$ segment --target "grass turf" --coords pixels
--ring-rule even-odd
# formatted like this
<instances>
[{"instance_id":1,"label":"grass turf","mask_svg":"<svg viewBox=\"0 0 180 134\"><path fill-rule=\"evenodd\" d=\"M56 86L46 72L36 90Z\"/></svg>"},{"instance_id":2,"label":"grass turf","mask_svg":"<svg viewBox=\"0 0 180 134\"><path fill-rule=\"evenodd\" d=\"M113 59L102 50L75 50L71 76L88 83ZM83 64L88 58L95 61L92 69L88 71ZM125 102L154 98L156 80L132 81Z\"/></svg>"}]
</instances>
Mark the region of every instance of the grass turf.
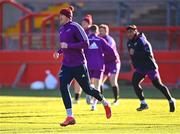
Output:
<instances>
[{"instance_id":1,"label":"grass turf","mask_svg":"<svg viewBox=\"0 0 180 134\"><path fill-rule=\"evenodd\" d=\"M73 110L75 118L76 118L77 124L73 126L63 127L59 127L59 122L63 121L66 116L64 107L61 98L59 98L59 93L57 90L51 91L33 91L26 89L0 89L0 133L4 134L9 133L64 133L82 133L86 134L99 133L108 133L139 134L179 134L180 126L180 108L177 107L176 113L169 113L169 108L168 103L163 97L159 91L154 89L149 89L145 90L145 92L150 109L142 112L137 112L135 109L139 106L139 102L133 92L131 87L125 86L121 88L121 98L119 106L112 106L112 110L113 114L111 119L106 119L103 108L99 103L97 107L99 109L96 111L90 111L90 106L85 103L85 99L82 97L79 104L73 105ZM171 91L173 95L177 100L177 106L180 105L180 93L179 88ZM112 93L109 89L109 91L105 91L105 96L107 96L109 101L112 102Z\"/></svg>"}]
</instances>

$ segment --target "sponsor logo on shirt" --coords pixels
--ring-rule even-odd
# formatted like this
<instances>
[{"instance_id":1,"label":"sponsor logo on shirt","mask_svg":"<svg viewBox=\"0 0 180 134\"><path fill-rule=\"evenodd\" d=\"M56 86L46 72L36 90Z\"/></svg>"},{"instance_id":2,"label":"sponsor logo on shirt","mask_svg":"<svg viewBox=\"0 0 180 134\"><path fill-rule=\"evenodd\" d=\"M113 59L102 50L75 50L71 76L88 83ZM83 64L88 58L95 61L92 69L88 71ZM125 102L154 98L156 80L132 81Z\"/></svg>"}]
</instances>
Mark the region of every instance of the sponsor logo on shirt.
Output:
<instances>
[{"instance_id":1,"label":"sponsor logo on shirt","mask_svg":"<svg viewBox=\"0 0 180 134\"><path fill-rule=\"evenodd\" d=\"M59 73L59 77L60 77L64 76L62 75L63 71L62 69Z\"/></svg>"},{"instance_id":2,"label":"sponsor logo on shirt","mask_svg":"<svg viewBox=\"0 0 180 134\"><path fill-rule=\"evenodd\" d=\"M62 77L64 75L60 74L59 77Z\"/></svg>"},{"instance_id":3,"label":"sponsor logo on shirt","mask_svg":"<svg viewBox=\"0 0 180 134\"><path fill-rule=\"evenodd\" d=\"M113 73L116 73L118 71L115 69L114 68Z\"/></svg>"},{"instance_id":4,"label":"sponsor logo on shirt","mask_svg":"<svg viewBox=\"0 0 180 134\"><path fill-rule=\"evenodd\" d=\"M94 41L89 47L89 49L98 49L98 47L96 43Z\"/></svg>"},{"instance_id":5,"label":"sponsor logo on shirt","mask_svg":"<svg viewBox=\"0 0 180 134\"><path fill-rule=\"evenodd\" d=\"M85 76L85 74L83 74L82 77L83 79Z\"/></svg>"}]
</instances>

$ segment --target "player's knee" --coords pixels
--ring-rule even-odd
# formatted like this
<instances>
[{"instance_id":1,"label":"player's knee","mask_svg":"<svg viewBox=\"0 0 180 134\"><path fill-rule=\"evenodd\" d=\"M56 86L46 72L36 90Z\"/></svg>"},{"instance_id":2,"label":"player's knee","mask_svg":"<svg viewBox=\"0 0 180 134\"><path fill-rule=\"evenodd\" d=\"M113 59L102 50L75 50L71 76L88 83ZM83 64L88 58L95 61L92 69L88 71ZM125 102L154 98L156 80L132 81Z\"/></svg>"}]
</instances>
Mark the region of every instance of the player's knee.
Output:
<instances>
[{"instance_id":1,"label":"player's knee","mask_svg":"<svg viewBox=\"0 0 180 134\"><path fill-rule=\"evenodd\" d=\"M112 81L111 84L111 86L118 86L118 82L116 81Z\"/></svg>"},{"instance_id":2,"label":"player's knee","mask_svg":"<svg viewBox=\"0 0 180 134\"><path fill-rule=\"evenodd\" d=\"M159 89L160 88L164 87L164 85L158 80L153 80L152 82L154 86L155 87Z\"/></svg>"},{"instance_id":3,"label":"player's knee","mask_svg":"<svg viewBox=\"0 0 180 134\"><path fill-rule=\"evenodd\" d=\"M139 86L139 82L138 82L134 79L132 79L132 84L134 88L140 87Z\"/></svg>"},{"instance_id":4,"label":"player's knee","mask_svg":"<svg viewBox=\"0 0 180 134\"><path fill-rule=\"evenodd\" d=\"M67 90L67 85L61 84L60 87L60 91L62 92L66 90Z\"/></svg>"}]
</instances>

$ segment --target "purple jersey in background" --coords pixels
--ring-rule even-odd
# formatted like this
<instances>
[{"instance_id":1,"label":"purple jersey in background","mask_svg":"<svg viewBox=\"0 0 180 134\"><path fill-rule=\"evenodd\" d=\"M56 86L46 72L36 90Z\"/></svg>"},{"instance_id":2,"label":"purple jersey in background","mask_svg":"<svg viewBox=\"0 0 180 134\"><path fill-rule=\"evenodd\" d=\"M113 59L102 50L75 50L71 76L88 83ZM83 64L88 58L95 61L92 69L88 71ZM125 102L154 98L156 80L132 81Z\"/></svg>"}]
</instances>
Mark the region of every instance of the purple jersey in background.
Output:
<instances>
[{"instance_id":1,"label":"purple jersey in background","mask_svg":"<svg viewBox=\"0 0 180 134\"><path fill-rule=\"evenodd\" d=\"M104 54L105 54L110 57L113 57L110 55L113 55L113 51L111 47L108 46L106 41L102 38L95 35L95 34L91 34L88 36L90 44L88 48L86 49L84 49L85 54L87 61L87 65L89 70L97 70L104 71Z\"/></svg>"},{"instance_id":2,"label":"purple jersey in background","mask_svg":"<svg viewBox=\"0 0 180 134\"><path fill-rule=\"evenodd\" d=\"M107 55L105 55L105 68L104 75L108 75L109 76L110 74L114 74L119 73L120 67L120 59L119 55L117 51L116 44L114 40L111 36L107 35L103 37L108 43L108 44L113 50L113 54L112 56L114 57L112 61L112 58Z\"/></svg>"},{"instance_id":3,"label":"purple jersey in background","mask_svg":"<svg viewBox=\"0 0 180 134\"><path fill-rule=\"evenodd\" d=\"M73 67L81 65L85 63L86 62L85 59L83 50L84 48L88 48L89 42L88 38L85 32L81 26L78 23L74 22L69 22L62 26L61 26L58 32L59 32L59 38L60 42L66 42L68 44L68 48L66 49L61 49L57 52L65 54L62 62L63 62L62 64L69 67Z\"/></svg>"},{"instance_id":4,"label":"purple jersey in background","mask_svg":"<svg viewBox=\"0 0 180 134\"><path fill-rule=\"evenodd\" d=\"M113 53L115 53L112 55L116 56L113 58L117 61L115 62L120 62L120 58L118 53L117 50L116 44L114 40L110 35L107 35L102 37L107 41L109 46L113 49ZM111 62L112 60L112 58L106 55L105 56L105 63Z\"/></svg>"}]
</instances>

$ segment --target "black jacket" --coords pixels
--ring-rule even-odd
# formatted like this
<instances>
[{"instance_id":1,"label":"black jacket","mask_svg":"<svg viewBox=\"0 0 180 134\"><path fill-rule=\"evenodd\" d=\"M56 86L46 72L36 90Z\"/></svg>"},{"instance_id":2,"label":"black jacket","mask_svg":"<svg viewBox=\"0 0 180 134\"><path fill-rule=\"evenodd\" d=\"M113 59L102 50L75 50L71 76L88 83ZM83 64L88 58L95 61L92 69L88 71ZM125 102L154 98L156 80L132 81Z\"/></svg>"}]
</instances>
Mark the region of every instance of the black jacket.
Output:
<instances>
[{"instance_id":1,"label":"black jacket","mask_svg":"<svg viewBox=\"0 0 180 134\"><path fill-rule=\"evenodd\" d=\"M134 49L134 54L132 55L130 55L134 68L139 69L143 71L147 71L157 69L158 67L154 58L151 45L148 41L143 33L138 33L140 34L136 35L135 36L133 39L128 41L127 43L128 51L130 51L130 49Z\"/></svg>"}]
</instances>

